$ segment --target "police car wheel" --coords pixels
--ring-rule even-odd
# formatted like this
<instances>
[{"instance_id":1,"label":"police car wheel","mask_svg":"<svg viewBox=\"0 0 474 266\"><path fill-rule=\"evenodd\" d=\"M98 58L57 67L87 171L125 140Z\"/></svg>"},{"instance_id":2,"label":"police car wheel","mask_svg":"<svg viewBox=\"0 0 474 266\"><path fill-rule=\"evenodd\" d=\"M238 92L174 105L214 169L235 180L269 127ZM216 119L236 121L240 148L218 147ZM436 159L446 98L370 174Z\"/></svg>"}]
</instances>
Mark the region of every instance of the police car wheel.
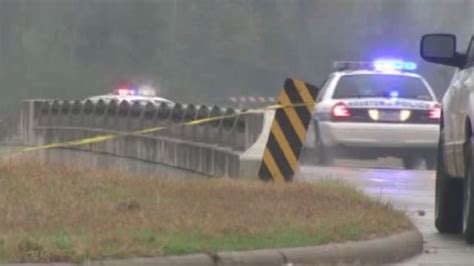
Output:
<instances>
[{"instance_id":1,"label":"police car wheel","mask_svg":"<svg viewBox=\"0 0 474 266\"><path fill-rule=\"evenodd\" d=\"M474 138L471 138L470 142L466 145L466 175L464 179L463 194L463 231L466 241L470 244L474 243L474 184L473 180L474 176L474 170L471 166L474 158L473 153Z\"/></svg>"},{"instance_id":2,"label":"police car wheel","mask_svg":"<svg viewBox=\"0 0 474 266\"><path fill-rule=\"evenodd\" d=\"M331 150L324 146L320 137L319 130L317 122L314 127L315 133L316 138L314 148L313 164L317 165L328 166L332 165L334 160Z\"/></svg>"},{"instance_id":3,"label":"police car wheel","mask_svg":"<svg viewBox=\"0 0 474 266\"><path fill-rule=\"evenodd\" d=\"M463 184L462 179L450 177L446 171L443 156L443 132L441 132L437 157L436 173L435 206L435 226L440 233L462 233L463 216L463 212L462 208L463 204Z\"/></svg>"}]
</instances>

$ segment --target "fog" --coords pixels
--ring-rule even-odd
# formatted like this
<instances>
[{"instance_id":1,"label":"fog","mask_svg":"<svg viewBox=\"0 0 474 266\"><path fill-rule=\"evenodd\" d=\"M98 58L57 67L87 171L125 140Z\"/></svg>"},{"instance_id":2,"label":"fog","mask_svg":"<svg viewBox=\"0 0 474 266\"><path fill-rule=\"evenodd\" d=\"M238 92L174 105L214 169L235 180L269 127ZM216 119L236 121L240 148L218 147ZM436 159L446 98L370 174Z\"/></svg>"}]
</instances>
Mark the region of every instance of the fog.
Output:
<instances>
[{"instance_id":1,"label":"fog","mask_svg":"<svg viewBox=\"0 0 474 266\"><path fill-rule=\"evenodd\" d=\"M436 0L201 0L0 0L0 78L1 84L0 113L14 112L21 98L80 98L105 93L121 82L130 80L149 81L159 85L162 95L177 101L200 103L215 102L232 95L275 95L286 77L300 78L315 84L321 84L331 70L333 60L369 60L381 56L402 57L419 63L419 70L441 96L449 83L453 69L422 63L418 54L420 35L430 32L450 32L458 35L460 50L464 50L474 30L474 1Z\"/></svg>"}]
</instances>

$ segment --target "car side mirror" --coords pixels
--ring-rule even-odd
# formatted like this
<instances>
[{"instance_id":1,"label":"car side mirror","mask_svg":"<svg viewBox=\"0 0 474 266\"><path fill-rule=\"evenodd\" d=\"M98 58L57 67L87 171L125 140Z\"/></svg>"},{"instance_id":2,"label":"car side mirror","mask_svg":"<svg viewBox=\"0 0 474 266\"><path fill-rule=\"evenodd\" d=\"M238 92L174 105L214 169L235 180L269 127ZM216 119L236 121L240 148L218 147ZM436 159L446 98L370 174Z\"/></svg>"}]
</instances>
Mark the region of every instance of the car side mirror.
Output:
<instances>
[{"instance_id":1,"label":"car side mirror","mask_svg":"<svg viewBox=\"0 0 474 266\"><path fill-rule=\"evenodd\" d=\"M422 37L420 45L420 54L423 59L429 62L445 65L452 66L460 68L464 66L465 62L464 56L456 52L456 36L449 34L427 34Z\"/></svg>"}]
</instances>

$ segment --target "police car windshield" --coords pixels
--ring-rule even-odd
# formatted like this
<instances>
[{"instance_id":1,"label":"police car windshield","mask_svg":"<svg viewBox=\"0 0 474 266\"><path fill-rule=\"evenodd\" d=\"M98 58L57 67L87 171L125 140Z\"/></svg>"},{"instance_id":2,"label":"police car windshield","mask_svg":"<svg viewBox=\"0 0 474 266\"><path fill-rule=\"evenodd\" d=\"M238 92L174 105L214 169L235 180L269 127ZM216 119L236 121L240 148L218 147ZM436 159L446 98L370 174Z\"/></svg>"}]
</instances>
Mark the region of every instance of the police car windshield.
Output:
<instances>
[{"instance_id":1,"label":"police car windshield","mask_svg":"<svg viewBox=\"0 0 474 266\"><path fill-rule=\"evenodd\" d=\"M349 75L341 77L334 92L333 97L335 99L358 98L372 98L376 97L387 98L397 98L412 99L428 101L432 101L433 99L425 84L419 79L420 78L400 75L376 74L365 74L361 75Z\"/></svg>"}]
</instances>

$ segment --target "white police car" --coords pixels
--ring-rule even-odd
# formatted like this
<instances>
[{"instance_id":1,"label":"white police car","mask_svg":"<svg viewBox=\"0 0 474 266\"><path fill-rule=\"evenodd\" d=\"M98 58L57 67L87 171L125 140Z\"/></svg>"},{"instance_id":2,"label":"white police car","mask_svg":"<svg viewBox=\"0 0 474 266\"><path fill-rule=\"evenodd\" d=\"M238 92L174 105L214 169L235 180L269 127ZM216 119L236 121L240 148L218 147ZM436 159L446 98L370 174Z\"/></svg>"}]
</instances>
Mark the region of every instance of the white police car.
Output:
<instances>
[{"instance_id":1,"label":"white police car","mask_svg":"<svg viewBox=\"0 0 474 266\"><path fill-rule=\"evenodd\" d=\"M156 105L159 105L163 103L170 105L174 105L175 103L165 98L159 97L156 96L156 91L152 87L148 86L142 86L136 88L132 86L122 86L116 89L112 93L104 95L93 96L86 99L97 103L100 99L107 103L113 100L120 102L122 101L126 101L131 104L138 103L145 105L151 102Z\"/></svg>"},{"instance_id":2,"label":"white police car","mask_svg":"<svg viewBox=\"0 0 474 266\"><path fill-rule=\"evenodd\" d=\"M141 104L142 105L146 105L151 102L152 103L156 105L161 105L159 104L164 103L170 105L174 105L175 103L167 99L160 97L156 97L134 96L135 95L127 96L121 96L113 94L106 94L108 95L103 95L93 96L86 99L89 100L93 102L99 102L97 101L102 100L107 103L108 103L113 100L118 101L116 102L126 101L132 105L137 102Z\"/></svg>"},{"instance_id":3,"label":"white police car","mask_svg":"<svg viewBox=\"0 0 474 266\"><path fill-rule=\"evenodd\" d=\"M428 168L435 168L436 153L441 107L427 81L419 75L411 72L416 69L416 64L399 60L388 60L384 59L371 62L335 62L336 72L331 73L322 87L318 96L314 116L314 122L310 126L307 146L314 151L313 155L318 164L331 164L334 158L344 157L362 159L373 159L379 157L398 157L402 159L405 168L410 169L417 168L424 158Z\"/></svg>"}]
</instances>

